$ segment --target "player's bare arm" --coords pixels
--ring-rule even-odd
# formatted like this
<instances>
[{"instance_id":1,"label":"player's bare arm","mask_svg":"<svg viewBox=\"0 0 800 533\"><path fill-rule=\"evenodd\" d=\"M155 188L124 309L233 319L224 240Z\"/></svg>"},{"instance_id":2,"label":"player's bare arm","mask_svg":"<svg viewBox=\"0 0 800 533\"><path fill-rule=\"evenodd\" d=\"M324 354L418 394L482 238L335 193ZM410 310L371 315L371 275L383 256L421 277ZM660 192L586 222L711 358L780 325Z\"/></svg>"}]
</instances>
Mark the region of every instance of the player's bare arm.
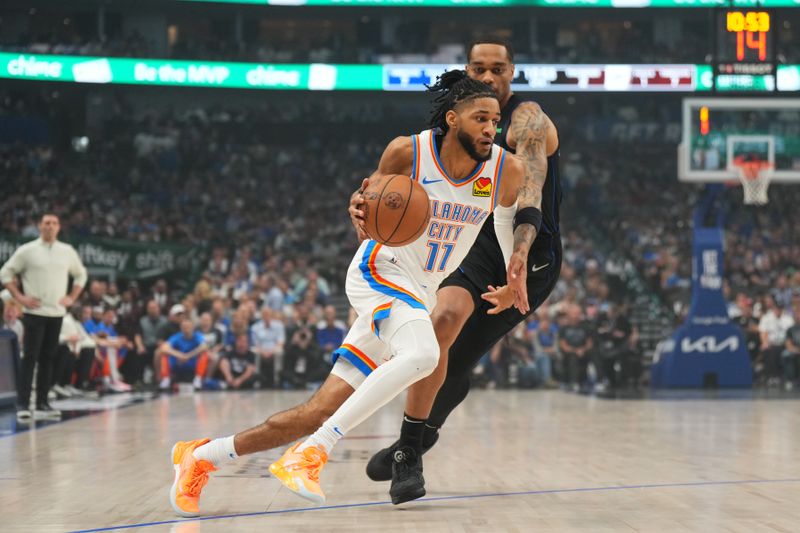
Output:
<instances>
[{"instance_id":1,"label":"player's bare arm","mask_svg":"<svg viewBox=\"0 0 800 533\"><path fill-rule=\"evenodd\" d=\"M539 105L533 102L527 102L518 106L513 115L507 139L510 146L515 148L517 158L524 165L524 177L518 195L518 212L526 208L535 208L541 215L542 192L547 176L548 158L558 147L558 136L555 126ZM514 234L514 255L526 262L529 250L537 235L537 227L532 223L525 222L517 225Z\"/></svg>"},{"instance_id":2,"label":"player's bare arm","mask_svg":"<svg viewBox=\"0 0 800 533\"><path fill-rule=\"evenodd\" d=\"M369 238L364 227L363 211L360 207L364 202L363 191L368 187L370 180L379 175L395 174L410 175L413 167L413 142L410 136L399 136L389 143L381 157L377 170L369 177L363 180L360 188L351 195L348 211L358 235L359 241Z\"/></svg>"}]
</instances>

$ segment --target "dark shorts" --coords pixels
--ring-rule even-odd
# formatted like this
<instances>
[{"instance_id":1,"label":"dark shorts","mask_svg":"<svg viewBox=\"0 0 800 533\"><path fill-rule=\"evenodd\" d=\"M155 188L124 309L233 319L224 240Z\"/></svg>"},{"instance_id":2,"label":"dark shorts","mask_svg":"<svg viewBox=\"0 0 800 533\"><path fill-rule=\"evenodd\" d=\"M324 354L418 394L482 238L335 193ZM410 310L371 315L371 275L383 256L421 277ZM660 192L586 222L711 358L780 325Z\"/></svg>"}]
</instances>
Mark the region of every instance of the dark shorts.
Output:
<instances>
[{"instance_id":1,"label":"dark shorts","mask_svg":"<svg viewBox=\"0 0 800 533\"><path fill-rule=\"evenodd\" d=\"M463 288L469 292L475 305L475 310L468 319L450 350L448 362L448 375L469 371L494 344L532 313L547 299L557 283L561 269L562 255L560 237L550 238L545 246L540 245L533 250L528 259L528 271L527 283L530 312L525 316L513 307L497 315L486 314L493 306L481 298L481 294L487 292L488 285L499 286L505 285L505 265L501 254L474 254L470 253L459 268L444 280L439 287L456 286Z\"/></svg>"}]
</instances>

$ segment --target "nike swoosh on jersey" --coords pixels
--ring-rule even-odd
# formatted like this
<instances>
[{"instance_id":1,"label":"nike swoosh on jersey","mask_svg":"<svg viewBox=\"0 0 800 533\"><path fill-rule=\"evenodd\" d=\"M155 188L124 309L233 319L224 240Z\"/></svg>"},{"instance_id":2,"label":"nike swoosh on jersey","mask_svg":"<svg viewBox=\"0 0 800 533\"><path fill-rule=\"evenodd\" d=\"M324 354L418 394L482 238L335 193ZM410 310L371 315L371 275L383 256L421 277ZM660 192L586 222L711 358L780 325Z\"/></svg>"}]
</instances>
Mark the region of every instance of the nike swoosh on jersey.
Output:
<instances>
[{"instance_id":1,"label":"nike swoosh on jersey","mask_svg":"<svg viewBox=\"0 0 800 533\"><path fill-rule=\"evenodd\" d=\"M546 263L543 265L538 266L534 264L531 268L531 272L536 272L543 269L547 267L551 263Z\"/></svg>"},{"instance_id":2,"label":"nike swoosh on jersey","mask_svg":"<svg viewBox=\"0 0 800 533\"><path fill-rule=\"evenodd\" d=\"M428 179L427 176L424 176L422 180L422 184L424 185L431 184L443 181L443 179L431 180Z\"/></svg>"}]
</instances>

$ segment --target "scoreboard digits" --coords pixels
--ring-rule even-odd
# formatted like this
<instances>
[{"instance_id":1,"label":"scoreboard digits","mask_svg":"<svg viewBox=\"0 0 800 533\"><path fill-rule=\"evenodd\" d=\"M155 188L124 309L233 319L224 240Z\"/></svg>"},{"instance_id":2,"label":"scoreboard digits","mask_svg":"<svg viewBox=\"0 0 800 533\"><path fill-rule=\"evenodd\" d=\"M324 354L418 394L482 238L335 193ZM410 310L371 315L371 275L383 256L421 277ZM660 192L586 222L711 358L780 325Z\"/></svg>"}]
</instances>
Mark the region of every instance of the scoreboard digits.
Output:
<instances>
[{"instance_id":1,"label":"scoreboard digits","mask_svg":"<svg viewBox=\"0 0 800 533\"><path fill-rule=\"evenodd\" d=\"M771 12L762 10L749 10L733 9L719 12L718 17L715 62L716 67L715 86L717 90L745 90L749 91L774 90L775 82L775 70L773 48L773 21Z\"/></svg>"},{"instance_id":2,"label":"scoreboard digits","mask_svg":"<svg viewBox=\"0 0 800 533\"><path fill-rule=\"evenodd\" d=\"M768 12L749 12L745 13L740 11L732 11L727 13L727 31L732 32L740 32L744 31L751 32L769 32L771 20Z\"/></svg>"},{"instance_id":3,"label":"scoreboard digits","mask_svg":"<svg viewBox=\"0 0 800 533\"><path fill-rule=\"evenodd\" d=\"M767 61L767 45L771 22L769 12L750 12L732 11L727 13L726 22L726 31L736 34L736 59L744 62L747 49L757 51L759 61Z\"/></svg>"}]
</instances>

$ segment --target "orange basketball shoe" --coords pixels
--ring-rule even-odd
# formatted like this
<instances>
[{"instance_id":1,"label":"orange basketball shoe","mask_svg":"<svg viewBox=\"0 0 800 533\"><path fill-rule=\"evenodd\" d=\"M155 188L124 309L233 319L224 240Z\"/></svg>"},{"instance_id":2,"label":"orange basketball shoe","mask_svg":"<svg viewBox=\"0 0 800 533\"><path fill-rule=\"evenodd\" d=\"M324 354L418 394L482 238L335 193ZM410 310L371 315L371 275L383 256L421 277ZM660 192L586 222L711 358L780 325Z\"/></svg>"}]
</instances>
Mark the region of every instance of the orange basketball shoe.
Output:
<instances>
[{"instance_id":1,"label":"orange basketball shoe","mask_svg":"<svg viewBox=\"0 0 800 533\"><path fill-rule=\"evenodd\" d=\"M270 466L270 472L285 486L297 494L315 503L325 503L325 496L319 484L319 474L327 461L328 457L324 447L309 446L299 453L297 449L301 443L297 443L292 447L277 461Z\"/></svg>"},{"instance_id":2,"label":"orange basketball shoe","mask_svg":"<svg viewBox=\"0 0 800 533\"><path fill-rule=\"evenodd\" d=\"M193 452L196 448L211 441L207 438L187 442L179 441L172 448L171 457L175 473L174 482L170 490L170 502L174 511L179 515L185 517L194 517L199 515L199 498L202 490L209 480L209 473L217 470L210 461L194 459Z\"/></svg>"}]
</instances>

